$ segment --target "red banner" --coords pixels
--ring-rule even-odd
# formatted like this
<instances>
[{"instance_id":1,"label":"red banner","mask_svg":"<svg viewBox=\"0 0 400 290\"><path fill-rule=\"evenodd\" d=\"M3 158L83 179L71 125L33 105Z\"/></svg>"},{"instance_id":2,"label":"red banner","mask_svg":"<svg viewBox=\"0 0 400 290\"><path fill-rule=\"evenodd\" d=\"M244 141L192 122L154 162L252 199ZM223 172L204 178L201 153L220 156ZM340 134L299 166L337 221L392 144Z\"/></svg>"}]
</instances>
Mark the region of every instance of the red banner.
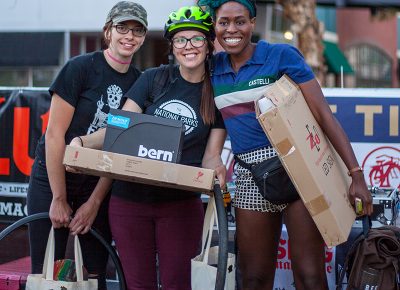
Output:
<instances>
[{"instance_id":1,"label":"red banner","mask_svg":"<svg viewBox=\"0 0 400 290\"><path fill-rule=\"evenodd\" d=\"M27 191L30 173L34 158L34 154L37 142L46 129L48 121L48 114L50 103L50 96L47 90L27 89L0 89L0 221L12 222L26 215L26 203L25 199Z\"/></svg>"},{"instance_id":2,"label":"red banner","mask_svg":"<svg viewBox=\"0 0 400 290\"><path fill-rule=\"evenodd\" d=\"M19 182L23 183L28 181L30 174L34 156L34 151L38 140L45 130L48 120L48 112L50 104L50 94L45 90L0 90L0 182Z\"/></svg>"}]
</instances>

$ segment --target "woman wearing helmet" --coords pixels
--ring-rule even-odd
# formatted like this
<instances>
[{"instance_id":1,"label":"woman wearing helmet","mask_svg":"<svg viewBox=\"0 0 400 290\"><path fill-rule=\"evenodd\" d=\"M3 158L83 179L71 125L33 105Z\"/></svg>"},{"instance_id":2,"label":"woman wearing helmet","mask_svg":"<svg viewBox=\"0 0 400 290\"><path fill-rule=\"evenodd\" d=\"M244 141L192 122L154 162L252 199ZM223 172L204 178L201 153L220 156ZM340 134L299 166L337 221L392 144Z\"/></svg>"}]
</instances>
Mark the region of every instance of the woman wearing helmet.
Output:
<instances>
[{"instance_id":1,"label":"woman wearing helmet","mask_svg":"<svg viewBox=\"0 0 400 290\"><path fill-rule=\"evenodd\" d=\"M216 54L213 81L216 103L224 118L234 154L247 163L256 164L277 155L258 122L254 110L253 101L262 95L268 85L274 82L285 74L298 84L314 116L329 139L346 164L353 180L349 190L349 198L353 201L356 196L363 200L365 214L372 214L372 199L353 151L345 133L333 115L324 97L320 87L310 67L306 64L302 55L297 49L286 44L272 44L262 41L253 44L251 40L256 22L256 5L254 0L200 0L197 4L207 6L215 18L216 37L225 51ZM327 290L328 286L325 270L325 259L324 242L312 218L301 200L294 201L287 204L276 204L264 199L255 183L249 170L237 163L235 170L236 178L235 198L233 202L236 216L236 234L242 283L242 289L251 290L255 289L260 290L273 289L276 265L277 254L283 219L286 225L290 241L290 255L296 289Z\"/></svg>"},{"instance_id":2,"label":"woman wearing helmet","mask_svg":"<svg viewBox=\"0 0 400 290\"><path fill-rule=\"evenodd\" d=\"M225 169L220 156L226 135L221 115L215 107L207 62L213 51L214 32L210 15L197 7L183 7L169 15L165 28L165 37L170 43L171 54L179 64L160 67L146 70L127 93L127 101L122 109L167 118L178 118L184 122L185 131L180 164L215 169L222 186L225 182ZM122 264L129 289L157 289L156 260L158 255L160 281L163 290L187 290L191 288L191 266L190 259L196 256L201 238L204 212L200 194L186 191L115 180L112 189L109 212L111 229ZM151 96L156 76L165 72L171 74L164 85L165 91L161 96ZM92 139L91 136L82 136L84 145L94 148L101 148L101 138ZM72 143L80 147L80 140L76 137Z\"/></svg>"}]
</instances>

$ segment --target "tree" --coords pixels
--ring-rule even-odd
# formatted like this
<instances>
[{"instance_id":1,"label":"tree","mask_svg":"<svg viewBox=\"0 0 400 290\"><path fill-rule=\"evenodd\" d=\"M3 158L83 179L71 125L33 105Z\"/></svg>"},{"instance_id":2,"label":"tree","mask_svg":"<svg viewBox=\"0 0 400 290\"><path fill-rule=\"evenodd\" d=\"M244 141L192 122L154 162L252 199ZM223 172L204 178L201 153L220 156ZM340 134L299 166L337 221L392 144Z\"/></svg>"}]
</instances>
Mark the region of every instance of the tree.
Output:
<instances>
[{"instance_id":1,"label":"tree","mask_svg":"<svg viewBox=\"0 0 400 290\"><path fill-rule=\"evenodd\" d=\"M277 0L275 1L283 7L284 14L292 23L292 29L294 33L296 33L298 41L298 48L303 54L307 63L311 66L319 81L323 83L323 78L326 71L326 67L324 64L322 37L324 28L322 23L318 21L315 14L316 2L315 0Z\"/></svg>"},{"instance_id":2,"label":"tree","mask_svg":"<svg viewBox=\"0 0 400 290\"><path fill-rule=\"evenodd\" d=\"M274 0L283 7L284 14L292 23L292 30L297 36L299 49L303 54L307 63L310 65L320 82L323 84L327 69L325 64L323 55L324 47L322 42L324 29L323 23L319 22L316 17L315 10L317 4L324 4L330 6L343 7L352 7L367 8L371 9L373 17L379 21L383 21L395 16L400 7L399 0L387 0L383 1L369 0L360 1L352 0ZM261 2L270 2L270 0L258 0ZM343 6L338 5L338 3L343 3ZM384 6L381 2L385 2Z\"/></svg>"}]
</instances>

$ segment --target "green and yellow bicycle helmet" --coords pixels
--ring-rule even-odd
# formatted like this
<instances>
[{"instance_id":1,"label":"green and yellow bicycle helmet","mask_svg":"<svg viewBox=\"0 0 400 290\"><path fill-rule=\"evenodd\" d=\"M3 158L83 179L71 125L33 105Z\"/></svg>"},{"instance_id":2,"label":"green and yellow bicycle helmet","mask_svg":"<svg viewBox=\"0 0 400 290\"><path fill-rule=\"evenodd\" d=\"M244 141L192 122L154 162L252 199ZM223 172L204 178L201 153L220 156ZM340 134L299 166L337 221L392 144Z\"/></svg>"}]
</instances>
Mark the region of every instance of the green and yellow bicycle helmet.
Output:
<instances>
[{"instance_id":1,"label":"green and yellow bicycle helmet","mask_svg":"<svg viewBox=\"0 0 400 290\"><path fill-rule=\"evenodd\" d=\"M202 32L213 40L215 39L215 32L213 26L212 18L208 12L203 11L200 7L196 6L185 6L175 11L170 14L164 28L164 38L171 39L174 34L180 31L187 30L194 30Z\"/></svg>"}]
</instances>

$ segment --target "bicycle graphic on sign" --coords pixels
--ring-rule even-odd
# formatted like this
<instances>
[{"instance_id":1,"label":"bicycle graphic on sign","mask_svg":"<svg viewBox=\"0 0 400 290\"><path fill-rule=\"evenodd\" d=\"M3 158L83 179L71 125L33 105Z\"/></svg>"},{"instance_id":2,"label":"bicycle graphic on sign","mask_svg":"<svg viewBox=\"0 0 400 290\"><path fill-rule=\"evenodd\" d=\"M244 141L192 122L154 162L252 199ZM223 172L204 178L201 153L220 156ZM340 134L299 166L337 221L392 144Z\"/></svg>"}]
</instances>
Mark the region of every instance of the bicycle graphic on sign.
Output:
<instances>
[{"instance_id":1,"label":"bicycle graphic on sign","mask_svg":"<svg viewBox=\"0 0 400 290\"><path fill-rule=\"evenodd\" d=\"M398 158L384 154L385 155L380 155L376 157L376 165L372 166L369 175L369 180L371 185L381 187L391 187L392 183L392 180L396 180L400 178L400 158Z\"/></svg>"}]
</instances>

